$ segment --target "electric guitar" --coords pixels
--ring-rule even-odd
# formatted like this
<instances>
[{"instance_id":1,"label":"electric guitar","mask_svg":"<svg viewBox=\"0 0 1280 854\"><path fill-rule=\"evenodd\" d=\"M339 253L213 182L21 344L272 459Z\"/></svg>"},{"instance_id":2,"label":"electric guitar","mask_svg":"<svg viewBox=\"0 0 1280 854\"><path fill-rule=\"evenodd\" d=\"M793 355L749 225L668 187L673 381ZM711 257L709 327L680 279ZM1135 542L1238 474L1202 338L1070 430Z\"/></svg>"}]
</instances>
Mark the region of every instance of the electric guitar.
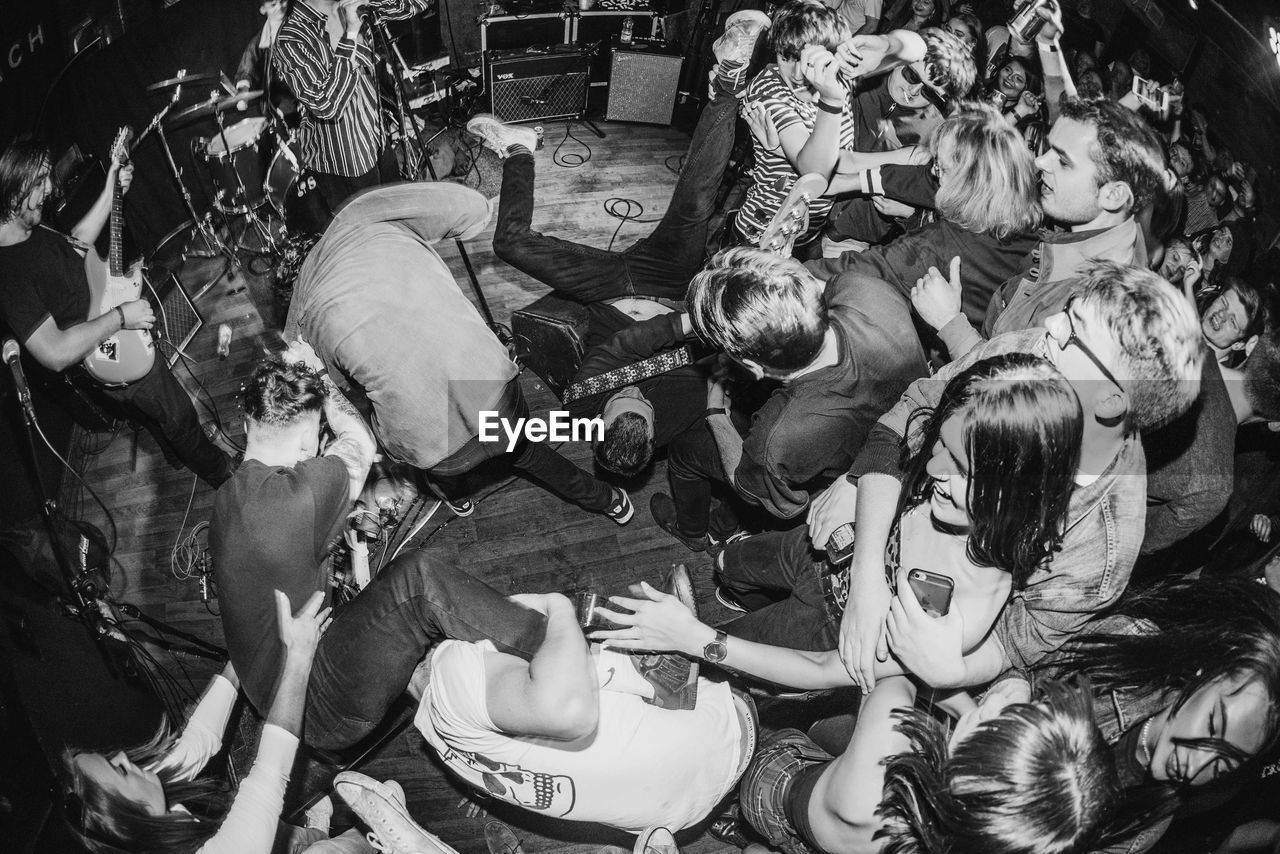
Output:
<instances>
[{"instance_id":1,"label":"electric guitar","mask_svg":"<svg viewBox=\"0 0 1280 854\"><path fill-rule=\"evenodd\" d=\"M109 250L107 259L102 259L92 250L85 255L85 271L90 293L90 306L88 319L92 320L124 303L142 298L142 275L140 263L130 270L124 268L122 238L122 193L118 181L114 187L109 223ZM96 380L108 385L118 385L139 380L150 371L155 359L155 349L150 331L138 329L121 329L98 344L83 361L84 368ZM126 125L118 133L111 149L111 158L118 166L126 165L133 131Z\"/></svg>"}]
</instances>

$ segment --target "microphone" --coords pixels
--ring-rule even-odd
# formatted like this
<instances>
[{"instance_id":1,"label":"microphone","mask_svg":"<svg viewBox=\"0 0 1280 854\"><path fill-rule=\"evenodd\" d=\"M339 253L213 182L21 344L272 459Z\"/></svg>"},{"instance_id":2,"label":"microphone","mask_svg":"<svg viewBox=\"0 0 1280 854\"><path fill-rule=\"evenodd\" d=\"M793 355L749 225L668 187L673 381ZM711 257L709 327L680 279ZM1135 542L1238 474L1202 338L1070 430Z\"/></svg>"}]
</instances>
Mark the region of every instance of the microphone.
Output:
<instances>
[{"instance_id":1,"label":"microphone","mask_svg":"<svg viewBox=\"0 0 1280 854\"><path fill-rule=\"evenodd\" d=\"M1 352L4 361L9 367L18 393L19 401L23 408L27 418L34 423L35 418L30 391L20 361L20 346L14 338L6 338L3 343Z\"/></svg>"}]
</instances>

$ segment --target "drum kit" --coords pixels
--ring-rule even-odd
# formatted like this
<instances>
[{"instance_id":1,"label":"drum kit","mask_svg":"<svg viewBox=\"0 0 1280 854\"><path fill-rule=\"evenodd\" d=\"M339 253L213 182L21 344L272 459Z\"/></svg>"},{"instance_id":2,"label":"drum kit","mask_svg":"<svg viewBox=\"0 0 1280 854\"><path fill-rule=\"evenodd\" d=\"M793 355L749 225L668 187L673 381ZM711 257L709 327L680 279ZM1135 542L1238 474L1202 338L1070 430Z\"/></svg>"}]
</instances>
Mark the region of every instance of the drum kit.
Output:
<instances>
[{"instance_id":1,"label":"drum kit","mask_svg":"<svg viewBox=\"0 0 1280 854\"><path fill-rule=\"evenodd\" d=\"M187 73L184 68L174 77L148 85L148 93L169 93L170 101L154 118L144 134L157 130L176 186L191 218L161 241L162 245L194 228L188 254L212 256L223 254L231 265L239 266L238 251L246 250L271 260L277 253L280 240L286 232L285 225L273 232L272 219L286 222L286 205L301 173L296 145L283 118L269 103L265 115L229 120L264 98L264 90L237 91L229 86L222 75ZM213 189L213 207L226 225L230 244L221 237L212 222L213 212L199 216L164 132L199 120L213 123L210 136L198 136L192 140L192 153L207 173ZM170 115L186 91L209 85L215 86L205 98ZM242 221L238 235L233 227L237 218ZM248 241L251 232L258 238L254 243Z\"/></svg>"}]
</instances>

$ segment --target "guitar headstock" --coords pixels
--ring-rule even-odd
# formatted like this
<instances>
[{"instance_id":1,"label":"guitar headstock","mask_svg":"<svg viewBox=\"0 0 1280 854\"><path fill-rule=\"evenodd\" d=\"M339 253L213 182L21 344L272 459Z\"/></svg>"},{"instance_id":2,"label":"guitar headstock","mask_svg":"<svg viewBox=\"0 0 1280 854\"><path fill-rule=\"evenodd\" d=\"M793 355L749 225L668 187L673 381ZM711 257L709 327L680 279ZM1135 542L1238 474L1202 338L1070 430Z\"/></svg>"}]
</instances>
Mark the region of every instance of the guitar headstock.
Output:
<instances>
[{"instance_id":1,"label":"guitar headstock","mask_svg":"<svg viewBox=\"0 0 1280 854\"><path fill-rule=\"evenodd\" d=\"M118 132L111 146L110 156L114 164L118 166L128 165L129 159L129 154L134 134L132 126L124 125Z\"/></svg>"}]
</instances>

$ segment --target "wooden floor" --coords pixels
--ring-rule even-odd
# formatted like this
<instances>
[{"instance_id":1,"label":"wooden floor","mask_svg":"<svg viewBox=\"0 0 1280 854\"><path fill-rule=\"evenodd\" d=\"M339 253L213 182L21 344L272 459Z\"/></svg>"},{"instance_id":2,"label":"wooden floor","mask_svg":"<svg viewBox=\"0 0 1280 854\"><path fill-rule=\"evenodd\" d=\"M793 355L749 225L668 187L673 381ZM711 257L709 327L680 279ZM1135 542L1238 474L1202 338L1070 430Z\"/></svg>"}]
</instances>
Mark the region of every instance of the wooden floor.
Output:
<instances>
[{"instance_id":1,"label":"wooden floor","mask_svg":"<svg viewBox=\"0 0 1280 854\"><path fill-rule=\"evenodd\" d=\"M523 479L515 479L483 498L472 518L451 521L424 543L507 592L565 590L587 587L615 592L637 578L653 578L679 560L693 571L704 616L717 620L727 615L713 600L708 558L687 551L653 523L647 508L651 493L665 489L665 464L661 464L631 493L637 509L633 521L624 527L564 503ZM204 603L196 579L174 576L170 553L194 528L209 518L214 493L184 470L169 467L148 434L136 438L125 429L97 453L84 459L87 480L110 505L118 533L117 557L123 569L112 586L115 597L138 605L144 612L216 644L223 641L215 601ZM629 197L643 204L645 220L664 212L676 177L664 164L684 152L688 137L670 128L603 123L607 138L601 141L578 125L573 134L590 144L590 159L577 169L554 165L552 155L564 135L564 124L546 125L546 147L537 154L536 229L604 248L619 222L605 215L602 205L611 196ZM234 398L243 377L276 333L268 280L248 273L218 279L197 304L206 324L187 349L194 364L176 372L191 393L196 391L193 375L204 385L231 443L244 443ZM378 779L393 777L403 783L411 812L419 821L465 853L484 851L485 804L472 801L438 768L419 733L410 726L361 768ZM466 245L480 282L499 322L548 290L543 285L508 267L492 255L492 229ZM630 847L631 837L591 825L538 822L514 809L495 807L495 814L515 829L526 850L592 851L609 843ZM198 659L159 656L177 679L191 678L198 684L213 667ZM216 260L191 260L181 272L189 288L197 289L219 274ZM522 378L533 407L547 408L555 401L528 371ZM482 192L497 195L500 175L492 156L481 161ZM215 356L216 328L224 322L234 329L230 357L222 361ZM437 247L466 291L466 274L453 244ZM652 225L628 223L621 228L616 249L647 234ZM699 852L725 849L723 844L695 834L684 847ZM573 461L590 467L589 449L569 446L561 449ZM107 523L89 498L80 498L84 516L105 527ZM423 530L430 533L450 515L444 508ZM560 153L587 154L571 138ZM93 434L85 443L101 446L110 436Z\"/></svg>"}]
</instances>

